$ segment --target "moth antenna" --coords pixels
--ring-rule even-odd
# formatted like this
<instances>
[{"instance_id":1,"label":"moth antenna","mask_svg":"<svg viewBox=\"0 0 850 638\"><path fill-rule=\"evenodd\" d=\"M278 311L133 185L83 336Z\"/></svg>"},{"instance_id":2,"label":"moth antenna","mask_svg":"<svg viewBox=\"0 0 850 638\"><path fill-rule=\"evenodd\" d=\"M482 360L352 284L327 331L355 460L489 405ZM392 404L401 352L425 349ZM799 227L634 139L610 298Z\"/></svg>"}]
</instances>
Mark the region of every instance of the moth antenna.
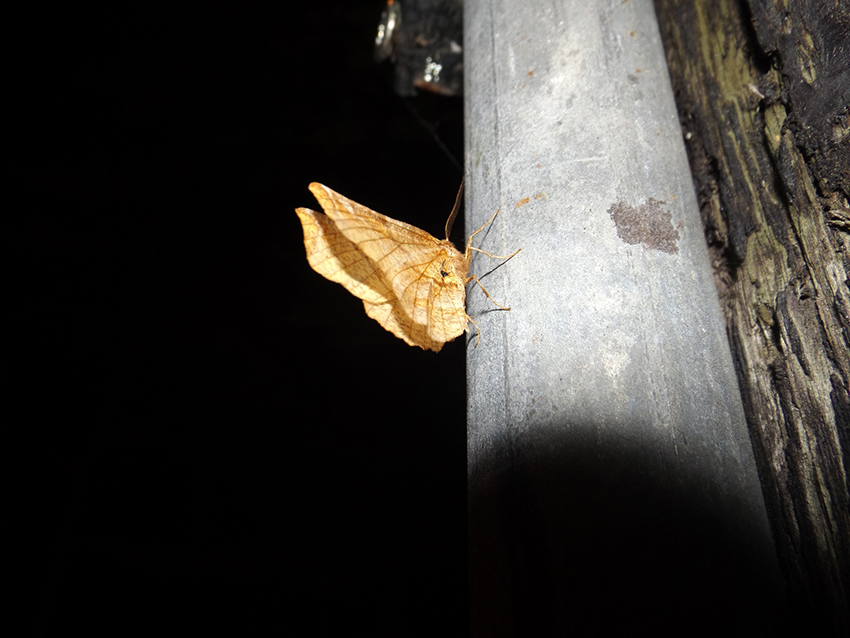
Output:
<instances>
[{"instance_id":1,"label":"moth antenna","mask_svg":"<svg viewBox=\"0 0 850 638\"><path fill-rule=\"evenodd\" d=\"M447 220L445 228L446 236L446 240L449 240L452 227L459 210L464 183L463 177L456 197L456 199L453 208L449 217Z\"/></svg>"}]
</instances>

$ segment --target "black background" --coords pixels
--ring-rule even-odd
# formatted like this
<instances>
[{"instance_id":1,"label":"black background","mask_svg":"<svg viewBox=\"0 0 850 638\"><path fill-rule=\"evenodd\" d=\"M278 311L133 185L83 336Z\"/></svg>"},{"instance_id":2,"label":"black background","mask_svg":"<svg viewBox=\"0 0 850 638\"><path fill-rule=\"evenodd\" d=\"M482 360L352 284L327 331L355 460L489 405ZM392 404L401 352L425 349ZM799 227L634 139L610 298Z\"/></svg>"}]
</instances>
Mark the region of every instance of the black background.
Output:
<instances>
[{"instance_id":1,"label":"black background","mask_svg":"<svg viewBox=\"0 0 850 638\"><path fill-rule=\"evenodd\" d=\"M391 70L372 61L372 43L383 2L336 1L277 3L259 13L227 3L155 7L145 4L37 11L10 21L15 51L7 78L13 183L10 281L13 287L14 351L10 389L23 406L10 429L26 434L26 454L10 491L22 506L6 528L18 567L16 607L37 635L138 635L212 632L276 636L294 629L364 631L369 635L466 634L467 546L464 355L469 342L461 338L436 354L409 347L365 316L361 302L308 268L295 206L317 206L306 186L317 180L384 214L407 221L440 236L462 174L436 141L434 131L462 163L462 99L427 95L403 101L392 92Z\"/></svg>"}]
</instances>

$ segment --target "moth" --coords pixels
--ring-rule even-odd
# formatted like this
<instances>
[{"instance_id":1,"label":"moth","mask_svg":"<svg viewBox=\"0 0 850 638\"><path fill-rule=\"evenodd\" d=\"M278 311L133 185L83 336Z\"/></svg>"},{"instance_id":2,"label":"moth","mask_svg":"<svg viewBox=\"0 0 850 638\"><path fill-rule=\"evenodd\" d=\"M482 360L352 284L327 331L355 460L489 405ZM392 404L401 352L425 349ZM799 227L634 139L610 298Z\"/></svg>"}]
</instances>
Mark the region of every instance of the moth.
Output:
<instances>
[{"instance_id":1,"label":"moth","mask_svg":"<svg viewBox=\"0 0 850 638\"><path fill-rule=\"evenodd\" d=\"M308 262L314 270L331 281L337 282L363 301L366 313L387 330L410 345L437 352L447 343L467 331L469 321L475 326L480 340L480 329L465 312L465 285L474 280L490 300L504 310L511 310L495 302L474 274L469 274L471 251L478 251L494 258L508 259L520 251L501 258L471 246L473 237L493 221L495 215L482 227L470 235L464 253L459 252L448 238L461 201L462 185L446 225L446 240L440 240L413 225L387 217L351 200L319 183L313 182L308 186L325 213L305 208L295 209L302 224Z\"/></svg>"}]
</instances>

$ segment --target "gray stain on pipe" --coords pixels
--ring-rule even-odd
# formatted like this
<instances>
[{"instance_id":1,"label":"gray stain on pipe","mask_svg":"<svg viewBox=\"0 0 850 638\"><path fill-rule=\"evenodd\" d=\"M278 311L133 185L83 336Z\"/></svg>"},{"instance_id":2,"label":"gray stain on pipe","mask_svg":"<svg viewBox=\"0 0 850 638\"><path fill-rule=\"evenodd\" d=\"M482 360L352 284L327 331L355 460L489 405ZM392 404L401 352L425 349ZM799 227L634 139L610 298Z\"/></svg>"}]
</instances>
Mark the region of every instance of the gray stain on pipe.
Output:
<instances>
[{"instance_id":1,"label":"gray stain on pipe","mask_svg":"<svg viewBox=\"0 0 850 638\"><path fill-rule=\"evenodd\" d=\"M616 226L618 236L625 242L629 244L642 244L648 248L671 254L678 253L679 231L673 226L671 212L662 208L663 202L650 197L647 202L636 206L632 206L622 201L613 205L608 211Z\"/></svg>"}]
</instances>

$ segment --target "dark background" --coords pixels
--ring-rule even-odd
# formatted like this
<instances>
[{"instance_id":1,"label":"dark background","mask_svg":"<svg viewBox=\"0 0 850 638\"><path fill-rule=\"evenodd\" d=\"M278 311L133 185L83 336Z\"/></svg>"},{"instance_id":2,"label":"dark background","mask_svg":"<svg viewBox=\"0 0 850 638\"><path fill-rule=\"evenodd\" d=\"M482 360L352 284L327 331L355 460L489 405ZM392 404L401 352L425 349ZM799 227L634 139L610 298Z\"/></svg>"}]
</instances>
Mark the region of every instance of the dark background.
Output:
<instances>
[{"instance_id":1,"label":"dark background","mask_svg":"<svg viewBox=\"0 0 850 638\"><path fill-rule=\"evenodd\" d=\"M10 430L24 434L25 446L6 445L22 466L11 484L16 513L5 526L17 567L14 605L37 635L116 636L212 632L275 636L294 629L364 631L369 635L466 634L467 542L464 338L436 354L409 347L364 315L361 302L308 268L295 206L317 206L306 185L319 180L362 204L440 235L462 175L439 142L462 163L462 99L427 95L404 100L393 93L391 68L373 63L372 45L383 2L277 3L261 14L226 3L154 8L148 4L40 10L10 21L15 51L7 78L12 165L11 309L15 327L10 391L23 407Z\"/></svg>"}]
</instances>

